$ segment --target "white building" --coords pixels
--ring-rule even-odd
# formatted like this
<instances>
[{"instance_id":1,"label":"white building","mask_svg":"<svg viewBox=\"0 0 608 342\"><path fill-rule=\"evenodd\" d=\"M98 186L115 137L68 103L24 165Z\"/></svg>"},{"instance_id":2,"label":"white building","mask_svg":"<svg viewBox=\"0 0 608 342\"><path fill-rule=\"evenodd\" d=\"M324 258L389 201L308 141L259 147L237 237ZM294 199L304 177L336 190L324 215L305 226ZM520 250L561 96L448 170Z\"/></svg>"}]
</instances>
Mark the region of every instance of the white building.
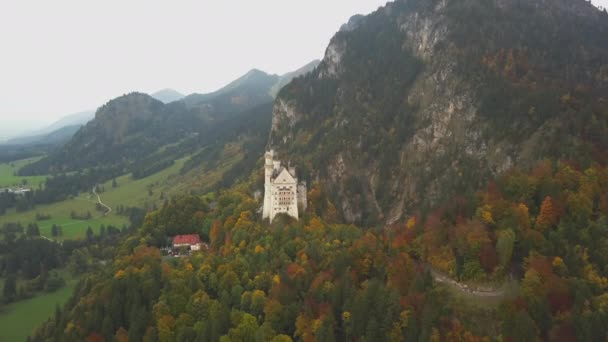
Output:
<instances>
[{"instance_id":1,"label":"white building","mask_svg":"<svg viewBox=\"0 0 608 342\"><path fill-rule=\"evenodd\" d=\"M306 183L298 183L294 167L283 167L280 161L274 160L275 152L271 150L265 153L265 190L264 195L263 218L269 218L271 223L277 214L284 213L296 219L299 219L299 209L306 210Z\"/></svg>"}]
</instances>

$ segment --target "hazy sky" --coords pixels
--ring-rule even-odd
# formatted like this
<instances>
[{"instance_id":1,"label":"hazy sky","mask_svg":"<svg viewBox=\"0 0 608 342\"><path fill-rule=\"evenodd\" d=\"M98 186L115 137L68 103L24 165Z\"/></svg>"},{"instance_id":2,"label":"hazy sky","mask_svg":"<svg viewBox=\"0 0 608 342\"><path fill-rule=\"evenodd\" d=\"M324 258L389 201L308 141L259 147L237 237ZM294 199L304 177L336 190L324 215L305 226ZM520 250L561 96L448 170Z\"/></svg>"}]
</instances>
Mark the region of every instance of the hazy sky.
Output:
<instances>
[{"instance_id":1,"label":"hazy sky","mask_svg":"<svg viewBox=\"0 0 608 342\"><path fill-rule=\"evenodd\" d=\"M183 93L204 92L215 90L255 67L271 73L286 73L322 56L329 40L344 22L356 13L368 13L385 4L388 0L292 0L200 0L196 1L108 0L98 1L64 0L43 1L33 0L0 0L0 137L30 127L47 124L67 114L96 108L112 98L133 91L153 92L165 88L173 88Z\"/></svg>"},{"instance_id":2,"label":"hazy sky","mask_svg":"<svg viewBox=\"0 0 608 342\"><path fill-rule=\"evenodd\" d=\"M388 0L258 0L174 0L103 0L93 1L71 0L0 0L0 138L43 126L67 114L98 107L112 98L133 91L153 92L163 88L173 88L183 93L213 91L255 67L271 73L282 73L293 70L317 58L321 58L331 37L350 16L357 13L370 13ZM599 4L608 6L608 0L595 0Z\"/></svg>"}]
</instances>

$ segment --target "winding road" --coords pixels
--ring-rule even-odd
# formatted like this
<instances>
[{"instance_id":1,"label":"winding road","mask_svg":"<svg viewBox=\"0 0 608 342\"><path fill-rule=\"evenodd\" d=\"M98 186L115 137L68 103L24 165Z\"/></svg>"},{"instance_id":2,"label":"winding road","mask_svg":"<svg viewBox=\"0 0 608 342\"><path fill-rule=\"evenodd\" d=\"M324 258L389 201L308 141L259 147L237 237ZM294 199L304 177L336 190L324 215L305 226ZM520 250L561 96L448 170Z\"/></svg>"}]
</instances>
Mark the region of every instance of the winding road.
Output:
<instances>
[{"instance_id":1,"label":"winding road","mask_svg":"<svg viewBox=\"0 0 608 342\"><path fill-rule=\"evenodd\" d=\"M97 185L93 187L92 192L97 198L98 202L98 204L106 208L108 210L102 215L105 216L112 212L112 208L103 203L100 196L96 191Z\"/></svg>"},{"instance_id":2,"label":"winding road","mask_svg":"<svg viewBox=\"0 0 608 342\"><path fill-rule=\"evenodd\" d=\"M436 282L445 284L460 291L474 296L481 297L501 297L505 296L505 288L504 284L501 288L495 289L489 289L485 290L477 289L472 288L465 284L460 283L441 273L429 267L429 269L433 278Z\"/></svg>"}]
</instances>

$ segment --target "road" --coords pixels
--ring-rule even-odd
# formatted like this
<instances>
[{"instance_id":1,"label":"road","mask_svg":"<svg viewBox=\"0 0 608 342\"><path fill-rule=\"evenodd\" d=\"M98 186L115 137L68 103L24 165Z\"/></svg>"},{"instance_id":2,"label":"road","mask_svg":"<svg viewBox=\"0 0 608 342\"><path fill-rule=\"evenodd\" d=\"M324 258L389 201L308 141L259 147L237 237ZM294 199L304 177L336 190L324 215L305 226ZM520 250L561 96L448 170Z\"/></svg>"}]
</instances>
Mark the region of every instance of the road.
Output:
<instances>
[{"instance_id":1,"label":"road","mask_svg":"<svg viewBox=\"0 0 608 342\"><path fill-rule=\"evenodd\" d=\"M437 271L429 267L432 276L435 281L445 284L461 292L469 294L474 296L481 297L501 297L505 296L505 286L501 286L501 288L495 289L489 289L485 290L471 288L465 284L460 283Z\"/></svg>"},{"instance_id":2,"label":"road","mask_svg":"<svg viewBox=\"0 0 608 342\"><path fill-rule=\"evenodd\" d=\"M107 209L103 216L105 216L112 212L112 210L110 207L103 203L100 196L96 191L97 186L94 186L92 190L93 194L97 197L98 203L99 204Z\"/></svg>"}]
</instances>

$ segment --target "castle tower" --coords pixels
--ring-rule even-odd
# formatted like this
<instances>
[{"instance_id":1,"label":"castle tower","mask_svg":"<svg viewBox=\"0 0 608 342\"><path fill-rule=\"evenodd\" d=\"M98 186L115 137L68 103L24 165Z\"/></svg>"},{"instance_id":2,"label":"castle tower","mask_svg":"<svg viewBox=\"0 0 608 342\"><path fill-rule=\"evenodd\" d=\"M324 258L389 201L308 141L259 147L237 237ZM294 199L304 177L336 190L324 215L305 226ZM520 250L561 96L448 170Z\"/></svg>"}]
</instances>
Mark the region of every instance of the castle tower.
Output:
<instances>
[{"instance_id":1,"label":"castle tower","mask_svg":"<svg viewBox=\"0 0 608 342\"><path fill-rule=\"evenodd\" d=\"M265 188L264 197L263 214L263 218L269 218L271 213L272 201L272 184L271 180L274 170L274 152L275 151L271 150L265 153L265 163L264 167L265 171Z\"/></svg>"}]
</instances>

